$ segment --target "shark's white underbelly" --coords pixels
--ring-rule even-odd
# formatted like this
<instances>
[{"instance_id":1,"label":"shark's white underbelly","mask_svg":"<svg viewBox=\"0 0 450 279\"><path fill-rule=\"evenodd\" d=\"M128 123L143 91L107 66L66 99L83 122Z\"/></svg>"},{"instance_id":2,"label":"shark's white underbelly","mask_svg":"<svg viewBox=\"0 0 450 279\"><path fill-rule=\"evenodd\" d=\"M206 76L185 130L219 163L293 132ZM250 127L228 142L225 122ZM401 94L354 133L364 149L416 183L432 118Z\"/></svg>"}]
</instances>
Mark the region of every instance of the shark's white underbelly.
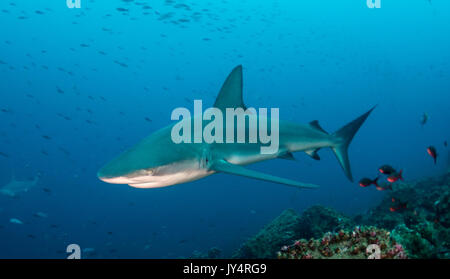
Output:
<instances>
[{"instance_id":1,"label":"shark's white underbelly","mask_svg":"<svg viewBox=\"0 0 450 279\"><path fill-rule=\"evenodd\" d=\"M129 183L130 186L137 188L156 188L174 185L188 182L196 180L207 176L213 173L212 171L208 171L205 169L195 169L197 170L182 171L174 173L161 176L150 176L148 182L134 183Z\"/></svg>"},{"instance_id":2,"label":"shark's white underbelly","mask_svg":"<svg viewBox=\"0 0 450 279\"><path fill-rule=\"evenodd\" d=\"M245 165L253 163L271 159L275 158L278 156L275 154L269 155L255 154L252 154L248 155L236 155L226 156L225 160L230 163L240 165Z\"/></svg>"},{"instance_id":3,"label":"shark's white underbelly","mask_svg":"<svg viewBox=\"0 0 450 279\"><path fill-rule=\"evenodd\" d=\"M105 182L117 184L127 184L133 187L138 188L156 188L174 185L188 182L196 180L205 177L214 173L214 171L209 171L206 169L194 168L196 169L188 169L181 171L174 172L162 175L154 175L150 174L131 177L122 176L108 179L104 179Z\"/></svg>"}]
</instances>

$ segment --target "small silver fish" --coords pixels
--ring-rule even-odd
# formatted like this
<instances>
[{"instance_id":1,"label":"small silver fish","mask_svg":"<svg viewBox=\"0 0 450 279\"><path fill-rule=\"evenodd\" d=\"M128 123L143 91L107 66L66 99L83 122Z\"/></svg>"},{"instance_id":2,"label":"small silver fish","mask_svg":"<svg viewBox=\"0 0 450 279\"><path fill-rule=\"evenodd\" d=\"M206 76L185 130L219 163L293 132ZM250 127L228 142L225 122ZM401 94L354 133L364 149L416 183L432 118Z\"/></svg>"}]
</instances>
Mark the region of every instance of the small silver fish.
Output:
<instances>
[{"instance_id":1,"label":"small silver fish","mask_svg":"<svg viewBox=\"0 0 450 279\"><path fill-rule=\"evenodd\" d=\"M8 221L10 221L10 223L16 224L23 225L23 222L20 220L16 218L12 218Z\"/></svg>"}]
</instances>

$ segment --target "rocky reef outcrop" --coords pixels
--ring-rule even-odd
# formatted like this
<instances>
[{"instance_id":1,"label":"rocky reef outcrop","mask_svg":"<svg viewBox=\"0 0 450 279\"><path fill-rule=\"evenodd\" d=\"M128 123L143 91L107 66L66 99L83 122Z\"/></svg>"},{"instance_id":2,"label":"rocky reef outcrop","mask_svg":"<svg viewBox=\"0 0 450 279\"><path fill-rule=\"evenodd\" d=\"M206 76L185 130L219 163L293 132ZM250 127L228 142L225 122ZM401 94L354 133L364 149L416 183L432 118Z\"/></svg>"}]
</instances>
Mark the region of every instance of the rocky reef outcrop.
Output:
<instances>
[{"instance_id":1,"label":"rocky reef outcrop","mask_svg":"<svg viewBox=\"0 0 450 279\"><path fill-rule=\"evenodd\" d=\"M242 246L233 256L235 258L274 258L280 247L297 239L301 236L304 238L321 237L325 232L351 228L353 224L352 220L332 209L321 206L314 206L304 211L302 215L298 215L294 210L290 209L284 211L276 218L262 229L257 235L245 242Z\"/></svg>"},{"instance_id":2,"label":"rocky reef outcrop","mask_svg":"<svg viewBox=\"0 0 450 279\"><path fill-rule=\"evenodd\" d=\"M196 250L195 250L190 257L187 258L191 259L217 259L221 257L221 255L222 251L218 248L216 247L212 247L206 252L207 253Z\"/></svg>"},{"instance_id":3,"label":"rocky reef outcrop","mask_svg":"<svg viewBox=\"0 0 450 279\"><path fill-rule=\"evenodd\" d=\"M241 247L233 256L233 258L244 258L248 259L263 258L274 258L275 253L284 245L293 241L297 237L300 220L300 217L292 208L284 211L276 218L262 229L259 233L244 243Z\"/></svg>"},{"instance_id":4,"label":"rocky reef outcrop","mask_svg":"<svg viewBox=\"0 0 450 279\"><path fill-rule=\"evenodd\" d=\"M363 215L355 217L360 223L368 225L374 225L388 229L392 231L392 237L397 241L403 245L408 254L412 258L450 258L450 172L444 175L436 178L428 178L415 181L398 183L394 184L391 191L387 191L383 200L379 205ZM405 205L400 208L394 204L399 203Z\"/></svg>"},{"instance_id":5,"label":"rocky reef outcrop","mask_svg":"<svg viewBox=\"0 0 450 279\"><path fill-rule=\"evenodd\" d=\"M303 238L318 238L322 236L325 232L336 232L343 229L348 229L352 228L355 224L352 219L340 213L333 209L321 206L312 206L303 212L299 221L297 231L300 236L301 234Z\"/></svg>"},{"instance_id":6,"label":"rocky reef outcrop","mask_svg":"<svg viewBox=\"0 0 450 279\"><path fill-rule=\"evenodd\" d=\"M371 244L376 244L381 250L380 257L393 259L402 258L450 258L450 189L450 172L439 177L423 179L409 182L397 182L391 185L390 190L386 190L385 196L380 204L363 214L355 216L346 216L332 209L321 206L314 206L306 210L300 215L293 210L286 210L279 216L261 230L257 235L245 242L233 257L240 258L367 258L366 247Z\"/></svg>"}]
</instances>

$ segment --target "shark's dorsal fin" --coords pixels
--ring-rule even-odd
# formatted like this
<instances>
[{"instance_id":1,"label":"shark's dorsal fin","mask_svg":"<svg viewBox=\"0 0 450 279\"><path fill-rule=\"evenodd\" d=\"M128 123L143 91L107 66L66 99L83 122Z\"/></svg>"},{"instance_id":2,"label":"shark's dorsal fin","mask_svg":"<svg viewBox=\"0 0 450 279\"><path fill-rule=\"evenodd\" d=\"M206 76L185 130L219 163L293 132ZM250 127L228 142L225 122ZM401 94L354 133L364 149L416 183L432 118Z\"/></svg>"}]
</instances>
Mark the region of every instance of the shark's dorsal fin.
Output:
<instances>
[{"instance_id":1,"label":"shark's dorsal fin","mask_svg":"<svg viewBox=\"0 0 450 279\"><path fill-rule=\"evenodd\" d=\"M319 186L312 184L303 183L288 179L274 176L260 172L248 169L238 165L232 164L224 160L215 160L209 168L211 170L236 175L267 181L278 183L299 188L318 188Z\"/></svg>"},{"instance_id":2,"label":"shark's dorsal fin","mask_svg":"<svg viewBox=\"0 0 450 279\"><path fill-rule=\"evenodd\" d=\"M214 104L214 107L221 109L223 112L227 108L237 108L241 107L245 110L246 108L243 101L243 97L242 90L243 92L243 87L242 66L240 65L235 67L229 75L223 84Z\"/></svg>"},{"instance_id":3,"label":"shark's dorsal fin","mask_svg":"<svg viewBox=\"0 0 450 279\"><path fill-rule=\"evenodd\" d=\"M314 120L310 122L309 125L313 128L320 131L325 133L328 134L320 125L318 121L319 120Z\"/></svg>"}]
</instances>

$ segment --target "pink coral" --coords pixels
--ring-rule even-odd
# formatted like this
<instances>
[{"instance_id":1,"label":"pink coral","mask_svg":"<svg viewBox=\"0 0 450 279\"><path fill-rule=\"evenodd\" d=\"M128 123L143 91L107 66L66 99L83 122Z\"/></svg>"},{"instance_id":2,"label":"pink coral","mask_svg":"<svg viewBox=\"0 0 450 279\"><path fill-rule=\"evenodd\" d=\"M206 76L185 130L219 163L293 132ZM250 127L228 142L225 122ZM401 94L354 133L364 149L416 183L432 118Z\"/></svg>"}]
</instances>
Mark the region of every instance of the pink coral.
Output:
<instances>
[{"instance_id":1,"label":"pink coral","mask_svg":"<svg viewBox=\"0 0 450 279\"><path fill-rule=\"evenodd\" d=\"M402 246L391 239L389 231L372 227L358 227L351 231L345 231L341 230L336 233L326 233L323 237L318 240L311 239L308 241L303 239L295 241L291 246L283 246L278 254L278 258L285 259L338 258L354 258L367 259L369 256L374 257L375 250L367 251L368 245L378 245L379 256L374 258L391 259L406 259L407 255Z\"/></svg>"}]
</instances>

